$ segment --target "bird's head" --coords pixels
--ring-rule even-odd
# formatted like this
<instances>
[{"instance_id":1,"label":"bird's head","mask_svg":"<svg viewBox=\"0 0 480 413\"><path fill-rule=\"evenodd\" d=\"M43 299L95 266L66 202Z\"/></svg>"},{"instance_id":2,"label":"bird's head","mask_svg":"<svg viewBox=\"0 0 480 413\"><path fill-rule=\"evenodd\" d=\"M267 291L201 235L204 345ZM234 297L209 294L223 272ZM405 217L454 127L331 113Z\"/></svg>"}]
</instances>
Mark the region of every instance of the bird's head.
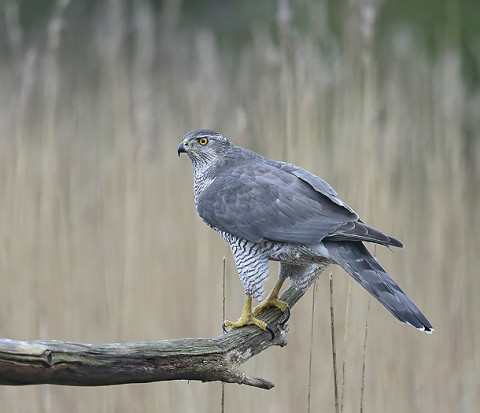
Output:
<instances>
[{"instance_id":1,"label":"bird's head","mask_svg":"<svg viewBox=\"0 0 480 413\"><path fill-rule=\"evenodd\" d=\"M219 133L209 129L198 129L187 133L178 147L178 153L179 157L182 153L186 153L195 168L200 165L207 166L224 154L228 152L233 145Z\"/></svg>"}]
</instances>

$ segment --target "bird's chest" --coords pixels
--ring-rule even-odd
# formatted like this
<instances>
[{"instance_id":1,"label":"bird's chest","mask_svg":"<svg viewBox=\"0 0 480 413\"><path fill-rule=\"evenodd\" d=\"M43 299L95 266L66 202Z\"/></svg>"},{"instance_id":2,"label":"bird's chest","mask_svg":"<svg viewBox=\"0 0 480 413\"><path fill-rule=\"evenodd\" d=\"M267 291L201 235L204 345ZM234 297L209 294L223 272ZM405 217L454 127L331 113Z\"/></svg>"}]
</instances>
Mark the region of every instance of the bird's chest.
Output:
<instances>
[{"instance_id":1,"label":"bird's chest","mask_svg":"<svg viewBox=\"0 0 480 413\"><path fill-rule=\"evenodd\" d=\"M220 230L217 228L211 227L218 232L227 243L231 246L233 251L245 251L252 256L259 255L271 260L294 265L305 265L318 262L324 259L316 250L304 245L265 240L258 243L255 243L242 239L231 234Z\"/></svg>"}]
</instances>

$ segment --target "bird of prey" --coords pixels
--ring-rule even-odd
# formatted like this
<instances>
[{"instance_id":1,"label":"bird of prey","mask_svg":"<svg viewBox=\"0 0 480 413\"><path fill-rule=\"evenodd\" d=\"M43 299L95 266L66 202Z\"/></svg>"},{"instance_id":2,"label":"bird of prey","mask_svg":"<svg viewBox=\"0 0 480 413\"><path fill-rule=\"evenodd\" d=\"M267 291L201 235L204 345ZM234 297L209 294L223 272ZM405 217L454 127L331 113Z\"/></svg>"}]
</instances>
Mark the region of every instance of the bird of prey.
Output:
<instances>
[{"instance_id":1,"label":"bird of prey","mask_svg":"<svg viewBox=\"0 0 480 413\"><path fill-rule=\"evenodd\" d=\"M355 211L339 199L336 192L327 182L296 165L268 159L248 149L236 146L219 133L208 129L199 129L187 133L178 147L178 155L185 153L194 167L194 200L197 211L205 223L218 232L231 247L238 273L245 291L244 305L241 317L236 322L224 321L224 328L230 330L247 325L254 325L273 334L268 325L256 317L265 307L274 306L286 313L289 305L277 298L284 280L289 276L294 283L302 284L304 277L311 273L311 269L333 263L341 266L388 310L397 319L427 333L433 332L433 327L422 313L391 278L364 246L364 240L386 246L403 247L401 242L363 223ZM272 291L262 303L252 309L252 297L261 301L269 271L268 260L280 261L279 277Z\"/></svg>"}]
</instances>

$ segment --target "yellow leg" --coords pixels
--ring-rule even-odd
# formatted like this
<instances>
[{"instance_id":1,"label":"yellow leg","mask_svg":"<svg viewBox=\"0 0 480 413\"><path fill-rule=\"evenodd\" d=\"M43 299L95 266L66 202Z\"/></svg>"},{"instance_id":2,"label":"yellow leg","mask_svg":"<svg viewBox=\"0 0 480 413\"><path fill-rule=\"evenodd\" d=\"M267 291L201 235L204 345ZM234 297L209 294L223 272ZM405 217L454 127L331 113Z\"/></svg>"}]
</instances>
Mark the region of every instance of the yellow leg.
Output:
<instances>
[{"instance_id":1,"label":"yellow leg","mask_svg":"<svg viewBox=\"0 0 480 413\"><path fill-rule=\"evenodd\" d=\"M275 306L283 312L287 311L288 307L288 303L285 302L278 299L278 296L284 281L285 280L278 279L275 285L270 293L266 299L260 304L253 309L253 314L256 318L262 311L268 307Z\"/></svg>"},{"instance_id":2,"label":"yellow leg","mask_svg":"<svg viewBox=\"0 0 480 413\"><path fill-rule=\"evenodd\" d=\"M271 331L267 328L267 324L263 321L259 320L253 315L252 308L252 298L250 295L246 294L242 313L241 317L235 322L230 321L226 320L224 322L224 326L228 331L248 325L254 325L265 331Z\"/></svg>"}]
</instances>

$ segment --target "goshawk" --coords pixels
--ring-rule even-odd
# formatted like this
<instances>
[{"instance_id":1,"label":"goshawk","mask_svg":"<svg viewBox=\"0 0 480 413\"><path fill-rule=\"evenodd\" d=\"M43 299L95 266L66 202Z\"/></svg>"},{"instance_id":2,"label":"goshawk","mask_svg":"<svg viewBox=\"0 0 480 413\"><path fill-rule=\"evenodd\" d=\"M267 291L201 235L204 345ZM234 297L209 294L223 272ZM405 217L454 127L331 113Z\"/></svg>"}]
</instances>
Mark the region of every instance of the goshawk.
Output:
<instances>
[{"instance_id":1,"label":"goshawk","mask_svg":"<svg viewBox=\"0 0 480 413\"><path fill-rule=\"evenodd\" d=\"M324 180L293 164L268 159L250 150L236 146L219 133L207 128L188 132L178 147L178 155L186 153L194 168L194 199L197 211L204 222L218 232L231 247L238 273L245 291L245 298L242 316L235 322L225 321L224 325L229 330L248 325L255 325L262 329L271 331L266 323L256 318L265 307L274 306L285 312L288 304L277 298L285 278L290 277L293 283L302 284L306 276L311 276L311 270L334 262L342 267L399 320L427 333L433 332L432 325L415 305L385 271L363 245L363 240L387 246L403 247L402 243L363 223L352 209L338 198L336 191ZM252 309L252 297L259 301L263 298L264 287L269 271L268 260L280 261L281 265L278 280L269 296L259 305Z\"/></svg>"}]
</instances>

